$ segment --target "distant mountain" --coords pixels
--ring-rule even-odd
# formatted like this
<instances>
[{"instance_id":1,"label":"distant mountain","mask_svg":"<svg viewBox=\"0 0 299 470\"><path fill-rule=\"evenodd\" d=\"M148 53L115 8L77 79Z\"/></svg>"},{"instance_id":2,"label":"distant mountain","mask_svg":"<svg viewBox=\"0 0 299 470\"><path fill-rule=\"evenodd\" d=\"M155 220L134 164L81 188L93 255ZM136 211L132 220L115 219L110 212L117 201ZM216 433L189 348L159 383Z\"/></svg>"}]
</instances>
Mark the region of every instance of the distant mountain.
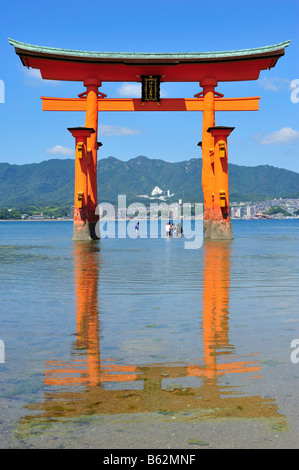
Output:
<instances>
[{"instance_id":1,"label":"distant mountain","mask_svg":"<svg viewBox=\"0 0 299 470\"><path fill-rule=\"evenodd\" d=\"M193 159L176 163L171 163L156 159L149 159L143 155L125 162L112 157L99 160L98 165L98 201L116 203L118 194L126 194L128 203L139 201L146 202L146 199L138 199L138 195L150 195L155 185L174 194L172 201L182 200L193 202L203 202L201 183L202 159ZM49 205L68 206L73 205L74 189L74 160L70 159L63 160L53 159L36 164L12 165L5 163L0 163L0 207L13 207L21 209L32 204L40 207ZM299 174L294 172L266 165L262 165L255 167L248 167L229 164L230 196L230 201L253 201L281 197L299 197Z\"/></svg>"}]
</instances>

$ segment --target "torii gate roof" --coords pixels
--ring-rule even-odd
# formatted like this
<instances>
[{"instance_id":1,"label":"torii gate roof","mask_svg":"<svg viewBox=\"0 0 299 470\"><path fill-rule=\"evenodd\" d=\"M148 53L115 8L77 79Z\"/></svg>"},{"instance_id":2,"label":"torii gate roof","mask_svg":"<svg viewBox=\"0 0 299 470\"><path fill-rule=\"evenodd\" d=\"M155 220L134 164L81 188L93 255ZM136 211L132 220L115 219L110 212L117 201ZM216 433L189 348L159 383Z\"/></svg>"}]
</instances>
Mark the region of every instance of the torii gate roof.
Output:
<instances>
[{"instance_id":1,"label":"torii gate roof","mask_svg":"<svg viewBox=\"0 0 299 470\"><path fill-rule=\"evenodd\" d=\"M40 70L43 78L47 79L71 81L83 81L87 78L97 78L102 81L115 82L139 82L141 75L161 75L161 81L170 82L197 82L205 78L214 78L218 81L233 81L254 80L258 79L261 70L270 69L275 66L278 59L285 54L285 49L291 42L287 41L275 45L258 48L229 51L182 53L139 53L95 52L61 49L27 44L8 38L10 44L15 47L15 51L25 66Z\"/></svg>"}]
</instances>

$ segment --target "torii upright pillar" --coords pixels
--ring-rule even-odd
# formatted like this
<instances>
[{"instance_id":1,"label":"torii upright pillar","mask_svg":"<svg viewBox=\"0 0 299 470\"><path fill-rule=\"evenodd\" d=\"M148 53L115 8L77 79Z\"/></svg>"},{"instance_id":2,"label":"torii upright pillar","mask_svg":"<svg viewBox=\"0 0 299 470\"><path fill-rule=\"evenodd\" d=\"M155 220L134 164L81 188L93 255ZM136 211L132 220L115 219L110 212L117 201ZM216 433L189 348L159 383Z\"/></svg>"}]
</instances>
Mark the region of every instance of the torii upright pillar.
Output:
<instances>
[{"instance_id":1,"label":"torii upright pillar","mask_svg":"<svg viewBox=\"0 0 299 470\"><path fill-rule=\"evenodd\" d=\"M84 85L86 88L86 107L86 115L85 124L86 128L91 128L95 130L87 139L88 165L88 221L90 236L93 240L99 238L95 230L96 225L100 217L96 214L97 200L97 156L98 144L97 140L98 128L98 87L101 86L101 81L96 78L89 78L84 80Z\"/></svg>"},{"instance_id":2,"label":"torii upright pillar","mask_svg":"<svg viewBox=\"0 0 299 470\"><path fill-rule=\"evenodd\" d=\"M91 218L89 206L90 202L90 190L89 183L92 178L92 165L90 153L88 146L88 140L95 132L93 128L81 127L67 128L72 134L76 141L75 148L75 184L74 213L73 238L74 241L89 241L94 239L95 227L94 221Z\"/></svg>"},{"instance_id":3,"label":"torii upright pillar","mask_svg":"<svg viewBox=\"0 0 299 470\"><path fill-rule=\"evenodd\" d=\"M209 222L210 224L210 229L209 238L212 240L232 240L234 237L229 212L229 187L228 164L227 142L227 138L233 130L233 127L218 126L208 128L207 131L212 137L214 141L213 147L210 150L211 165L213 169L214 176L212 198L213 198L213 213Z\"/></svg>"},{"instance_id":4,"label":"torii upright pillar","mask_svg":"<svg viewBox=\"0 0 299 470\"><path fill-rule=\"evenodd\" d=\"M97 152L99 145L97 141L98 117L98 87L101 86L101 81L96 78L88 78L83 81L86 88L86 92L79 95L81 100L85 96L86 102L86 109L85 128L70 128L69 130L76 139L75 187L74 222L73 240L80 241L95 240L100 238L100 234L96 227L100 217L96 214L97 200ZM83 179L85 188L82 201L78 197L78 190L80 193L84 190L81 188ZM82 147L80 151L77 150Z\"/></svg>"},{"instance_id":5,"label":"torii upright pillar","mask_svg":"<svg viewBox=\"0 0 299 470\"><path fill-rule=\"evenodd\" d=\"M203 92L195 96L203 95L203 106L202 149L202 184L204 199L204 238L214 240L231 240L234 238L229 213L229 196L228 173L227 148L227 138L234 128L222 127L224 126L215 127L215 95L222 98L224 96L214 90L218 83L215 78L205 78L199 82L203 88ZM221 199L219 192L221 190Z\"/></svg>"},{"instance_id":6,"label":"torii upright pillar","mask_svg":"<svg viewBox=\"0 0 299 470\"><path fill-rule=\"evenodd\" d=\"M209 128L215 126L215 88L218 83L216 79L212 78L208 79L207 78L200 81L200 86L203 87L203 112L202 137L202 186L204 198L204 238L210 238L211 230L211 225L214 218L214 211L212 194L214 190L214 175L211 160L210 149L214 147L214 140L212 135L208 131Z\"/></svg>"}]
</instances>

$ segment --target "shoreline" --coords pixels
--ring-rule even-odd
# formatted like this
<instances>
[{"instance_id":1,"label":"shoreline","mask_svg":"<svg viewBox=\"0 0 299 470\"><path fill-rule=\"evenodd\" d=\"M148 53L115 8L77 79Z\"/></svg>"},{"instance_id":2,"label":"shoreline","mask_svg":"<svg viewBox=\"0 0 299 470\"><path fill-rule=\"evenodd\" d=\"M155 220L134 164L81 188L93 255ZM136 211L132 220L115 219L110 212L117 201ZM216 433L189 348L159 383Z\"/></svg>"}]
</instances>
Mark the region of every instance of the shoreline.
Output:
<instances>
[{"instance_id":1,"label":"shoreline","mask_svg":"<svg viewBox=\"0 0 299 470\"><path fill-rule=\"evenodd\" d=\"M42 219L38 220L32 219L0 219L0 223L3 222L64 222L68 221L69 222L73 222L73 219Z\"/></svg>"},{"instance_id":2,"label":"shoreline","mask_svg":"<svg viewBox=\"0 0 299 470\"><path fill-rule=\"evenodd\" d=\"M73 222L73 219L37 219L39 220L31 219L0 219L0 223L3 222L25 222L23 223L30 222ZM259 220L299 220L299 217L291 217L279 218L270 217L266 218L231 218L231 221L242 220L246 221ZM140 219L137 218L133 219L99 219L105 222L109 222L114 221L116 222L121 221L138 221L136 220L143 221L164 221L169 219ZM204 220L193 217L190 218L181 218L182 221L187 220ZM172 220L180 220L175 218L169 218Z\"/></svg>"}]
</instances>

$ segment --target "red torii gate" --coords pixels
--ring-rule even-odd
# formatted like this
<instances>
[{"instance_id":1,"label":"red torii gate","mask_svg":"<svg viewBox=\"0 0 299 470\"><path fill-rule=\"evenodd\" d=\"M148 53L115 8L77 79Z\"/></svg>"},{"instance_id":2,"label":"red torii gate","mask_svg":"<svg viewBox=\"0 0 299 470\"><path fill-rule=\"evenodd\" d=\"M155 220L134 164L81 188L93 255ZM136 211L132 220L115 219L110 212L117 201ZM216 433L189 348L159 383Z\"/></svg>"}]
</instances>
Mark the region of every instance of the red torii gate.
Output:
<instances>
[{"instance_id":1,"label":"red torii gate","mask_svg":"<svg viewBox=\"0 0 299 470\"><path fill-rule=\"evenodd\" d=\"M112 53L77 51L29 45L9 39L24 66L40 70L42 78L51 80L82 81L87 90L77 98L54 98L42 97L44 111L86 111L85 128L69 128L76 140L74 224L74 240L90 240L98 238L95 229L98 217L95 212L97 204L97 188L98 112L111 111L203 111L202 143L202 183L204 198L204 236L213 240L234 238L229 215L229 194L227 162L227 139L233 127L215 127L215 111L250 111L259 109L259 97L227 98L214 90L219 82L257 80L261 71L274 67L278 59L283 56L290 41L259 48L232 51L199 53ZM191 99L160 99L159 90L160 82L198 82L203 90ZM142 82L142 95L140 99L110 99L98 89L105 82Z\"/></svg>"}]
</instances>

